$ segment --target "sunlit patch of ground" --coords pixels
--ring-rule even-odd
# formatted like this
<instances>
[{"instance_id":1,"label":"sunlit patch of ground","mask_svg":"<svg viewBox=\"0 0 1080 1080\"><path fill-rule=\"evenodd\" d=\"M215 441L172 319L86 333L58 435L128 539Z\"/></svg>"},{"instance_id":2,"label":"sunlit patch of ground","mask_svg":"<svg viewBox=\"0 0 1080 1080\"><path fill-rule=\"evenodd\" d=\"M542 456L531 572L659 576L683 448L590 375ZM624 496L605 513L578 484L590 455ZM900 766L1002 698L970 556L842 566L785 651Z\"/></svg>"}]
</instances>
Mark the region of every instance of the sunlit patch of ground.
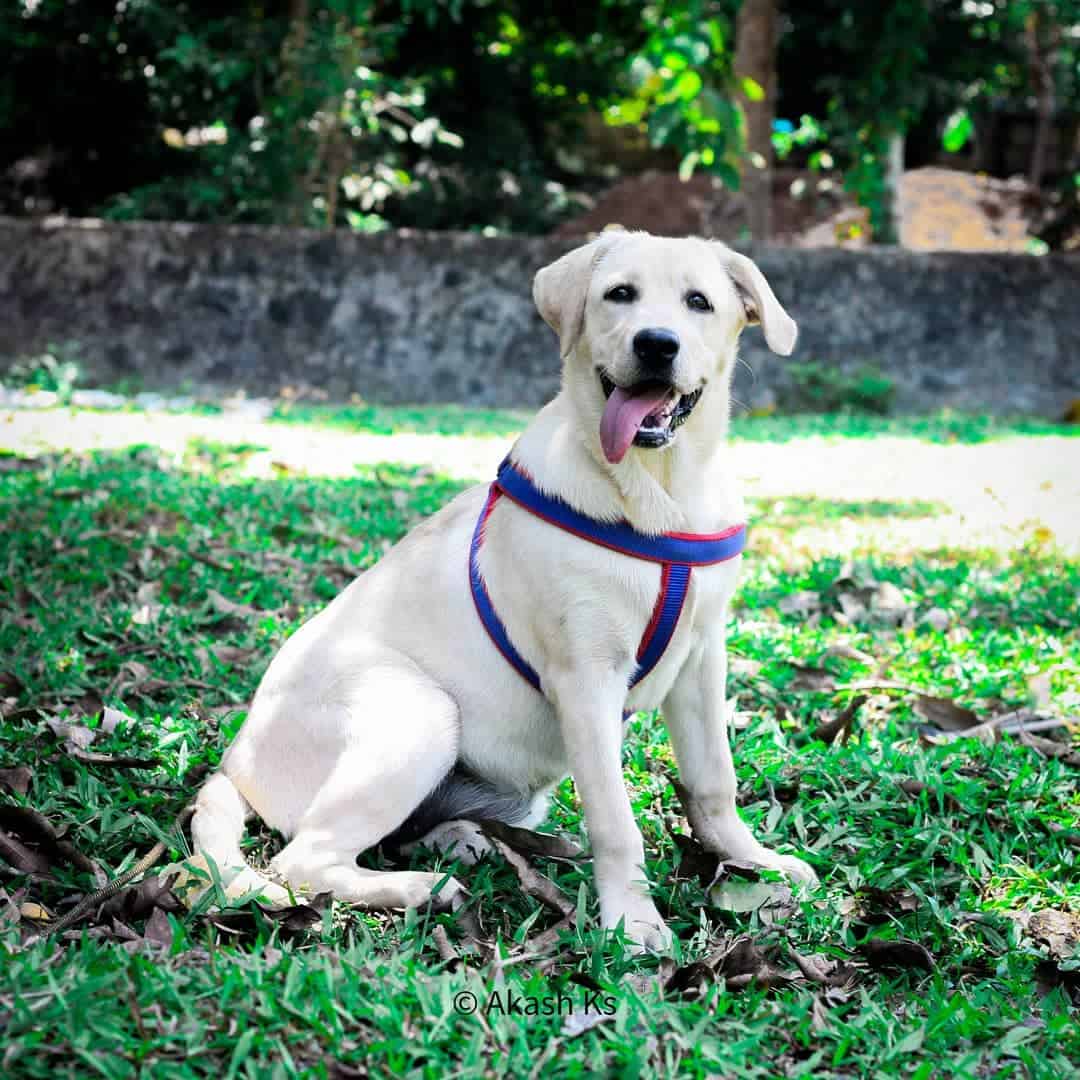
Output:
<instances>
[{"instance_id":1,"label":"sunlit patch of ground","mask_svg":"<svg viewBox=\"0 0 1080 1080\"><path fill-rule=\"evenodd\" d=\"M823 524L801 529L788 537L793 551L846 553L868 544L894 554L945 547L1007 550L1026 543L1053 544L1068 552L1080 551L1080 439L1051 435L1016 435L975 443L941 443L896 434L856 439L810 435L779 442L732 439L732 463L753 500L805 497L870 507L869 512L836 513ZM56 409L0 411L0 447L23 455L60 450L80 452L148 444L182 457L194 440L250 447L242 473L255 478L293 473L336 478L353 475L357 466L388 461L430 467L452 478L479 481L490 477L513 442L513 435L440 435L407 431L388 435L278 422L242 414L207 415ZM926 515L873 512L878 504L914 503L927 509Z\"/></svg>"}]
</instances>

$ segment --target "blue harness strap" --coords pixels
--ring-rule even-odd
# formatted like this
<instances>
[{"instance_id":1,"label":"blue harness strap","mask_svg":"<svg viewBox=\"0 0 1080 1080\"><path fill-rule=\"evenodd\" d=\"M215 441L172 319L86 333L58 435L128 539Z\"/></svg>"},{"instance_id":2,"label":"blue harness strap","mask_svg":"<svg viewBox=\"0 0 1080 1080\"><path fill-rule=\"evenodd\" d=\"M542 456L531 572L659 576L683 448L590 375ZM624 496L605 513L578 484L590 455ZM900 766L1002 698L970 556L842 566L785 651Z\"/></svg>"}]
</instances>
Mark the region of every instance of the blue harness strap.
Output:
<instances>
[{"instance_id":1,"label":"blue harness strap","mask_svg":"<svg viewBox=\"0 0 1080 1080\"><path fill-rule=\"evenodd\" d=\"M478 566L478 556L488 519L499 498L504 495L530 513L571 534L624 555L661 564L661 585L651 618L642 637L636 654L637 666L628 685L633 688L655 668L672 639L687 597L693 567L711 565L736 557L745 547L746 525L737 525L716 534L669 533L652 536L638 532L627 522L606 523L589 518L560 499L541 492L524 470L514 465L508 457L501 464L476 525L470 546L469 561L470 586L478 615L496 647L521 676L538 691L543 692L539 675L515 648L492 603Z\"/></svg>"}]
</instances>

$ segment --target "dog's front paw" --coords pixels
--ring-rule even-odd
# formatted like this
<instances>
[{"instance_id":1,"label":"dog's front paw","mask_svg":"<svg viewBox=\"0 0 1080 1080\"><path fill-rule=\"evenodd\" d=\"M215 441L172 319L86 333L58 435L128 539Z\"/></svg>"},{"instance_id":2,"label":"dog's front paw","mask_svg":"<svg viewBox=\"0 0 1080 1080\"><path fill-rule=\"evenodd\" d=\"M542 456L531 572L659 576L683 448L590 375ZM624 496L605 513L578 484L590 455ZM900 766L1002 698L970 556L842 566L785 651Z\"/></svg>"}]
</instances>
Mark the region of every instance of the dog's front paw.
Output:
<instances>
[{"instance_id":1,"label":"dog's front paw","mask_svg":"<svg viewBox=\"0 0 1080 1080\"><path fill-rule=\"evenodd\" d=\"M601 916L604 929L614 929L622 922L625 936L633 945L635 951L665 953L671 950L672 934L651 899L630 893L619 900L607 903L601 900Z\"/></svg>"},{"instance_id":2,"label":"dog's front paw","mask_svg":"<svg viewBox=\"0 0 1080 1080\"><path fill-rule=\"evenodd\" d=\"M762 856L754 860L767 869L775 870L784 874L793 880L810 888L816 887L818 883L818 878L816 873L810 865L798 857L780 854L770 849L763 849Z\"/></svg>"}]
</instances>

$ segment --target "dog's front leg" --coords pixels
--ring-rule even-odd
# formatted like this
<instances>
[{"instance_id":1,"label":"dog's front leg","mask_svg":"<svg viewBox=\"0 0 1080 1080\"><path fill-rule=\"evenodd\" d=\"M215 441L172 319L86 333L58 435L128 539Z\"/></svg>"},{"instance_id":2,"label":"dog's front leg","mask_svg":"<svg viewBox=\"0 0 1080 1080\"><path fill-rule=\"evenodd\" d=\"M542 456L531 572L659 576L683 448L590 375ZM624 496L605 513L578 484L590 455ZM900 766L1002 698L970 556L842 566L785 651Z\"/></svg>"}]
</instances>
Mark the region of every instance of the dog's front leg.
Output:
<instances>
[{"instance_id":1,"label":"dog's front leg","mask_svg":"<svg viewBox=\"0 0 1080 1080\"><path fill-rule=\"evenodd\" d=\"M709 635L695 645L677 681L664 702L663 712L678 763L687 804L684 808L693 831L707 849L728 858L755 863L811 884L816 883L816 873L802 859L778 853L760 844L738 814L736 807L737 781L728 737L726 701L726 648L722 633Z\"/></svg>"},{"instance_id":2,"label":"dog's front leg","mask_svg":"<svg viewBox=\"0 0 1080 1080\"><path fill-rule=\"evenodd\" d=\"M545 681L545 687L555 704L572 774L583 806L592 853L603 927L614 928L622 921L626 935L643 948L664 952L670 945L670 933L649 894L643 867L644 853L642 837L634 819L622 772L621 751L623 734L622 709L625 698L625 679L613 679L610 670L606 673L580 669Z\"/></svg>"}]
</instances>

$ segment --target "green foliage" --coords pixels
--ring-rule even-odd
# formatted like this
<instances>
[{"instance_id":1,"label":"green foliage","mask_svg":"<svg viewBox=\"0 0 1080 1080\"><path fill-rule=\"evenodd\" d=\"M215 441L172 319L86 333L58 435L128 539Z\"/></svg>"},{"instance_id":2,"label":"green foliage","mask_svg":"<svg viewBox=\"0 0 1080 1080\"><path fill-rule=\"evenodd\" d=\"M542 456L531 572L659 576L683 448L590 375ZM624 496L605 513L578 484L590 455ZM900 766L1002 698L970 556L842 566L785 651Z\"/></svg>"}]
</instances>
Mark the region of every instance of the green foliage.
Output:
<instances>
[{"instance_id":1,"label":"green foliage","mask_svg":"<svg viewBox=\"0 0 1080 1080\"><path fill-rule=\"evenodd\" d=\"M279 221L316 226L343 223L362 231L374 231L386 224L379 215L389 198L408 192L415 182L410 172L408 146L460 145L460 138L445 129L427 109L424 89L416 79L390 77L381 65L393 56L402 28L376 19L376 5L365 0L322 0L302 20L264 13L261 8L213 19L195 18L187 7L168 5L158 16L167 25L158 31L173 43L160 51L151 79L154 104L161 117L175 116L173 91L180 85L196 91L191 116L212 107L211 121L186 125L181 116L163 128L162 139L176 156L193 158L190 169L111 198L104 212L114 218L182 218L198 220Z\"/></svg>"},{"instance_id":2,"label":"green foliage","mask_svg":"<svg viewBox=\"0 0 1080 1080\"><path fill-rule=\"evenodd\" d=\"M0 155L0 173L14 161L48 179L0 187L0 206L36 211L53 205L78 214L104 212L115 219L152 218L347 226L364 232L397 225L542 231L570 209L556 152L587 108L600 109L614 94L630 43L639 38L637 7L626 0L574 6L427 0L314 0L306 4L248 2L224 7L202 0L182 4L153 0L94 7L44 0L34 6L0 6L0 49L16 58L0 76L0 125L12 133ZM63 172L42 138L58 142L65 160L79 167Z\"/></svg>"},{"instance_id":3,"label":"green foliage","mask_svg":"<svg viewBox=\"0 0 1080 1080\"><path fill-rule=\"evenodd\" d=\"M826 74L820 82L831 94L828 121L839 154L846 161L845 186L868 209L875 238L886 243L896 241L886 180L886 169L890 138L904 133L928 99L927 44L931 23L930 8L924 0L890 0L876 5L830 2L827 6L842 9L834 25L823 27L819 46L828 52L834 49L851 54L854 66L845 80Z\"/></svg>"},{"instance_id":4,"label":"green foliage","mask_svg":"<svg viewBox=\"0 0 1080 1080\"><path fill-rule=\"evenodd\" d=\"M785 370L793 386L781 393L781 404L789 412L829 412L847 410L884 414L889 412L895 390L894 382L876 367L865 364L850 372L834 365L812 361L787 363Z\"/></svg>"},{"instance_id":5,"label":"green foliage","mask_svg":"<svg viewBox=\"0 0 1080 1080\"><path fill-rule=\"evenodd\" d=\"M66 403L71 400L71 396L82 377L82 366L77 345L68 343L61 345L50 344L44 353L15 359L1 379L0 383L29 390L41 390L55 393L59 400Z\"/></svg>"},{"instance_id":6,"label":"green foliage","mask_svg":"<svg viewBox=\"0 0 1080 1080\"><path fill-rule=\"evenodd\" d=\"M796 109L820 117L828 132L828 149L844 173L846 186L869 211L876 240L895 236L885 172L891 136L903 134L918 157L931 156L945 139L947 148L955 153L979 134L980 121L1002 106L1031 107L1031 64L1025 37L1028 20L1037 10L1057 43L1052 53L1059 111L1066 115L1080 107L1080 67L1075 27L1080 24L1080 3L1074 0L1044 4L1039 0L990 0L968 4L958 0L887 0L869 5L848 0L822 0L786 6L791 30L780 43L780 99L797 102ZM808 41L827 58L827 66L806 65Z\"/></svg>"},{"instance_id":7,"label":"green foliage","mask_svg":"<svg viewBox=\"0 0 1080 1080\"><path fill-rule=\"evenodd\" d=\"M970 140L974 132L974 126L969 111L965 108L961 108L952 113L947 120L942 135L942 146L951 153L959 152Z\"/></svg>"},{"instance_id":8,"label":"green foliage","mask_svg":"<svg viewBox=\"0 0 1080 1080\"><path fill-rule=\"evenodd\" d=\"M15 0L0 6L0 131L0 212L99 214L121 219L150 218L345 226L366 232L397 226L543 232L575 209L575 195L601 182L607 171L578 152L582 122L600 114L612 125L628 125L677 159L683 177L704 168L735 188L745 147L738 90L753 99L763 90L750 82L737 86L731 69L737 0L696 0L642 5L631 0L543 4L517 0L247 0L227 6L207 0L114 0L100 5L63 0ZM776 153L811 152L811 165L833 161L870 215L877 240L892 236L884 168L891 136L931 130L930 144L957 151L979 136L980 119L1003 102L1028 101L1032 80L1025 36L1034 18L1052 49L1058 106L1066 114L1080 103L1080 0L986 0L976 4L953 0L798 0L784 5L779 57L780 94L787 115L804 117L797 130L777 132Z\"/></svg>"},{"instance_id":9,"label":"green foliage","mask_svg":"<svg viewBox=\"0 0 1080 1080\"><path fill-rule=\"evenodd\" d=\"M739 189L739 167L745 146L745 122L741 111L733 99L734 79L731 67L731 22L712 6L693 0L685 5L662 5L643 9L649 36L633 57L630 66L634 95L610 106L605 117L611 123L645 123L652 146L672 148L678 155L680 176L687 178L699 167L720 177L729 188ZM744 81L748 96L763 96L762 88L748 79Z\"/></svg>"},{"instance_id":10,"label":"green foliage","mask_svg":"<svg viewBox=\"0 0 1080 1080\"><path fill-rule=\"evenodd\" d=\"M778 160L783 161L797 148L805 149L827 141L827 133L820 123L812 116L803 113L797 128L782 121L775 123L771 137L772 146ZM825 151L817 150L808 155L811 168L830 167L831 158L827 161L822 161Z\"/></svg>"}]
</instances>

